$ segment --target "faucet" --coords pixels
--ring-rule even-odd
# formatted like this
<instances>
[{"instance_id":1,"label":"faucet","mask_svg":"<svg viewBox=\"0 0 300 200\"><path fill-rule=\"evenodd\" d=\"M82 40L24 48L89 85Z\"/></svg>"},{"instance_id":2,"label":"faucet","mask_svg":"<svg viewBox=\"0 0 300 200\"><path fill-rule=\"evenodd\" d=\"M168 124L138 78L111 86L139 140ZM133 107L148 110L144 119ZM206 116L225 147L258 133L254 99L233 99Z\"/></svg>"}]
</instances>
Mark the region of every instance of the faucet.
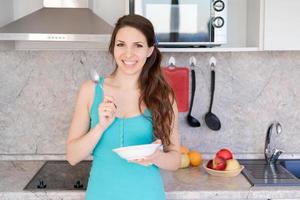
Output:
<instances>
[{"instance_id":1,"label":"faucet","mask_svg":"<svg viewBox=\"0 0 300 200\"><path fill-rule=\"evenodd\" d=\"M276 162L278 158L283 152L284 151L275 148L274 139L274 134L276 134L276 136L280 135L280 134L282 131L282 127L280 123L276 121L272 123L268 128L265 141L265 146L264 151L266 163L270 165L274 165Z\"/></svg>"}]
</instances>

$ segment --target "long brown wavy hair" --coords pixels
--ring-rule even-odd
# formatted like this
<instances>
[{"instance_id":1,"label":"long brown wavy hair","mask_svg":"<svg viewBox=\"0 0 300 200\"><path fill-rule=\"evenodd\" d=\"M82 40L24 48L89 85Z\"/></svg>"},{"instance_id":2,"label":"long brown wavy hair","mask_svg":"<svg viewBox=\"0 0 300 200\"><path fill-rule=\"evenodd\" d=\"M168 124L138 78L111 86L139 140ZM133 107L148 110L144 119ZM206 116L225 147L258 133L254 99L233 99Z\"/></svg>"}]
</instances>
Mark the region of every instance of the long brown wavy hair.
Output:
<instances>
[{"instance_id":1,"label":"long brown wavy hair","mask_svg":"<svg viewBox=\"0 0 300 200\"><path fill-rule=\"evenodd\" d=\"M169 86L164 77L161 68L161 54L156 45L156 39L153 26L151 22L147 19L139 15L125 15L118 20L112 34L109 49L110 54L114 55L115 38L119 30L124 27L132 27L138 30L143 33L146 38L148 47L155 47L150 57L148 57L144 65L138 80L139 87L140 91L139 104L139 109L142 114L141 106L143 102L152 113L152 120L155 138L156 138L161 140L165 150L167 151L169 149L167 147L171 144L170 137L173 125L172 123L174 119L174 112L172 106L174 102L174 93L171 87Z\"/></svg>"}]
</instances>

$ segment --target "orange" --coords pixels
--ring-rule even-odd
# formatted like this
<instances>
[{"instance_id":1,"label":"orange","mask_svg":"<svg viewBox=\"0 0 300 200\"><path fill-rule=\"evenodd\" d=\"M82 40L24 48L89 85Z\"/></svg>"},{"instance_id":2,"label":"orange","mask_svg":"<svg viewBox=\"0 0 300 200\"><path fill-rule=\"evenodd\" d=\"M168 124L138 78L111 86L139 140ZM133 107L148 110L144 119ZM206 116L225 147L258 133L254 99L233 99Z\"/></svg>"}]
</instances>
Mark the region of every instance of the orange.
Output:
<instances>
[{"instance_id":1,"label":"orange","mask_svg":"<svg viewBox=\"0 0 300 200\"><path fill-rule=\"evenodd\" d=\"M186 154L189 153L189 149L188 148L184 146L180 146L180 153Z\"/></svg>"},{"instance_id":2,"label":"orange","mask_svg":"<svg viewBox=\"0 0 300 200\"><path fill-rule=\"evenodd\" d=\"M201 152L195 151L191 151L188 153L190 160L190 162L191 166L195 166L195 167L200 165L202 161L202 157L200 153Z\"/></svg>"}]
</instances>

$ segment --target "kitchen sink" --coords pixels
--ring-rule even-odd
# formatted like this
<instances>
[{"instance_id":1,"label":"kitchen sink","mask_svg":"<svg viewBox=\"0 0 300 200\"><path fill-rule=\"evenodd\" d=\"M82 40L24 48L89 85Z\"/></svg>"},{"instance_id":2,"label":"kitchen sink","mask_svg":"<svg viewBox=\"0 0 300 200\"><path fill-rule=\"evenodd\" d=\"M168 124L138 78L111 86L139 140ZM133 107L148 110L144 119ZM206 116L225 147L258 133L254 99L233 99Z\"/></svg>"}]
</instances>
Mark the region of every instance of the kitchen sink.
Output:
<instances>
[{"instance_id":1,"label":"kitchen sink","mask_svg":"<svg viewBox=\"0 0 300 200\"><path fill-rule=\"evenodd\" d=\"M300 159L293 159L289 160L283 160L279 161L280 164L292 174L299 179L300 179Z\"/></svg>"},{"instance_id":2,"label":"kitchen sink","mask_svg":"<svg viewBox=\"0 0 300 200\"><path fill-rule=\"evenodd\" d=\"M247 178L251 185L256 186L300 186L300 160L279 160L273 165L268 165L264 159L252 159L250 160L239 160L240 163L245 166L244 171L243 169L242 174Z\"/></svg>"}]
</instances>

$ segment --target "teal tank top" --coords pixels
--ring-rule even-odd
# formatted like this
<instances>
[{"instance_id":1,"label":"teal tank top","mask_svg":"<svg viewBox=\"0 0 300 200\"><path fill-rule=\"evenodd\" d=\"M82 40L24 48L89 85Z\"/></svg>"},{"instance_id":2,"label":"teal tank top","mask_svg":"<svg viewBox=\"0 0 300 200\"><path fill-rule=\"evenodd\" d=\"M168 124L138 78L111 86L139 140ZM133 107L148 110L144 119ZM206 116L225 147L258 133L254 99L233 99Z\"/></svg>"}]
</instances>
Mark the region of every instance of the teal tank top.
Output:
<instances>
[{"instance_id":1,"label":"teal tank top","mask_svg":"<svg viewBox=\"0 0 300 200\"><path fill-rule=\"evenodd\" d=\"M93 158L86 194L86 200L165 200L165 195L163 183L159 169L156 165L147 166L147 167L137 164L129 162L119 157L112 149L125 146L148 144L153 142L153 137L152 116L150 111L146 108L144 114L126 118L122 118L116 117L112 123L104 132L98 143L95 147L92 154ZM95 93L93 103L90 112L90 127L94 128L99 121L98 114L98 107L103 99L103 85L104 79L102 76L95 88Z\"/></svg>"}]
</instances>

